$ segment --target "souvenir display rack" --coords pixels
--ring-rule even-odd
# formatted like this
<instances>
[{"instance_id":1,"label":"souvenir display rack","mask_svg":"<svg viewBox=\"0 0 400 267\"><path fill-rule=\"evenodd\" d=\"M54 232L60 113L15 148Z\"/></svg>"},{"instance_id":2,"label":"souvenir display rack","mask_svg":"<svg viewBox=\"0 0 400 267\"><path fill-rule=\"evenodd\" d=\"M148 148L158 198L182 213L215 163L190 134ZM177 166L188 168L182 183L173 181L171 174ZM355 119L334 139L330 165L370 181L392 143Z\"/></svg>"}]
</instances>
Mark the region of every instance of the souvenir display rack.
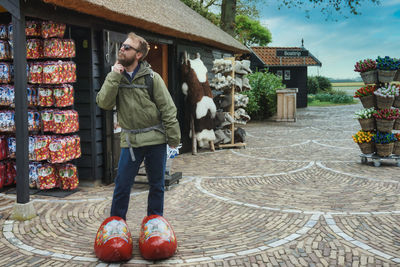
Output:
<instances>
[{"instance_id":1,"label":"souvenir display rack","mask_svg":"<svg viewBox=\"0 0 400 267\"><path fill-rule=\"evenodd\" d=\"M229 113L232 120L230 124L230 134L231 134L229 143L217 144L214 146L217 148L222 148L241 147L245 147L247 143L241 142L236 142L235 144L235 137L234 139L235 131L235 120L234 122L235 114L235 91L236 85L235 78L235 66L236 62L234 57L230 57L228 58L224 58L224 60L227 60L231 62L230 67L231 70L227 72L223 71L223 75L228 79L224 79L224 81L227 80L232 81L230 85L230 108Z\"/></svg>"},{"instance_id":2,"label":"souvenir display rack","mask_svg":"<svg viewBox=\"0 0 400 267\"><path fill-rule=\"evenodd\" d=\"M72 83L76 82L76 64L71 60L75 55L75 45L73 39L63 39L67 25L50 21L31 20L27 19L26 24L27 71L28 81L27 92L28 112L29 150L29 188L45 189L60 188L64 190L75 189L79 184L77 167L69 161L81 157L80 138L76 133L79 129L79 115L73 108L74 102L74 91ZM15 184L16 170L15 164L16 150L14 111L15 104L13 80L13 70L12 27L12 23L0 25L0 141L0 187Z\"/></svg>"}]
</instances>

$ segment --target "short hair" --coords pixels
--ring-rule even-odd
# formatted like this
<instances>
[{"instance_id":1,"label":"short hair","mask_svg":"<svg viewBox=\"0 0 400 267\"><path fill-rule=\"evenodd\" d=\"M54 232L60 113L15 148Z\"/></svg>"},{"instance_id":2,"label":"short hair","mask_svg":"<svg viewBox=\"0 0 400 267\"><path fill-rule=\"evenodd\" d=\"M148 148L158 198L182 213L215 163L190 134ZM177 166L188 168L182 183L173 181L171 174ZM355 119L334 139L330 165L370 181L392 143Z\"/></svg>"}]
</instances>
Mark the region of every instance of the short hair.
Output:
<instances>
[{"instance_id":1,"label":"short hair","mask_svg":"<svg viewBox=\"0 0 400 267\"><path fill-rule=\"evenodd\" d=\"M147 41L142 37L138 35L133 32L131 32L128 34L128 38L129 38L132 40L137 40L139 41L139 45L138 49L142 54L142 58L141 56L140 61L145 60L143 59L147 56L149 49L150 51L150 47Z\"/></svg>"}]
</instances>

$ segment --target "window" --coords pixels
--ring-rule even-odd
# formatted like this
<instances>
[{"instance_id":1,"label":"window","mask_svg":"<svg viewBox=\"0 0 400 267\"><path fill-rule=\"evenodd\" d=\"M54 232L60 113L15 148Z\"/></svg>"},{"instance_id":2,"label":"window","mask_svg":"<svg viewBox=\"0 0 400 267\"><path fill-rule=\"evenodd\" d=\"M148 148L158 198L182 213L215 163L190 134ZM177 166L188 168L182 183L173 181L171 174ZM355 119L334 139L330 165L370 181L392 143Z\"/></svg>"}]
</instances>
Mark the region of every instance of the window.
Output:
<instances>
[{"instance_id":1,"label":"window","mask_svg":"<svg viewBox=\"0 0 400 267\"><path fill-rule=\"evenodd\" d=\"M276 75L281 77L282 79L283 75L283 71L281 70L277 70Z\"/></svg>"},{"instance_id":2,"label":"window","mask_svg":"<svg viewBox=\"0 0 400 267\"><path fill-rule=\"evenodd\" d=\"M284 79L286 80L290 80L290 70L285 70L284 75Z\"/></svg>"}]
</instances>

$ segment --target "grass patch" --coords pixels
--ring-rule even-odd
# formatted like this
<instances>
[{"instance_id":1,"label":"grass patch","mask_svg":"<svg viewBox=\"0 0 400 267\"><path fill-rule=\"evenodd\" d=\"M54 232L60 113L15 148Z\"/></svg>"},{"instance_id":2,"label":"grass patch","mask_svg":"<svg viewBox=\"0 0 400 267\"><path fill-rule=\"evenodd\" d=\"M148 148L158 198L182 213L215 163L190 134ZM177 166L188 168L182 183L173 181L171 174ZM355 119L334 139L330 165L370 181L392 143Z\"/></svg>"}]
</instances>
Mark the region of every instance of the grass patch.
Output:
<instances>
[{"instance_id":1,"label":"grass patch","mask_svg":"<svg viewBox=\"0 0 400 267\"><path fill-rule=\"evenodd\" d=\"M333 106L348 105L357 104L358 102L357 100L353 100L353 102L351 103L336 103L324 101L314 100L315 101L308 102L308 106L322 107L329 106Z\"/></svg>"}]
</instances>

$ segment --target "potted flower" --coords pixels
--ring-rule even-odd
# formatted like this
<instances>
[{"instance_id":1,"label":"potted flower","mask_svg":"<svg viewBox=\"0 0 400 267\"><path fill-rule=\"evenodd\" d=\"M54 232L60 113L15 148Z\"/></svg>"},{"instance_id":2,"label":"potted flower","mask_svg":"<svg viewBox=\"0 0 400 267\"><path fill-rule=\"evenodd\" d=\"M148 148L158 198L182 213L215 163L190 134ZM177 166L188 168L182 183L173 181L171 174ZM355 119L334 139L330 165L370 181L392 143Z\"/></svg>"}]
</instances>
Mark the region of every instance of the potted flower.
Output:
<instances>
[{"instance_id":1,"label":"potted flower","mask_svg":"<svg viewBox=\"0 0 400 267\"><path fill-rule=\"evenodd\" d=\"M395 99L396 91L397 93L398 89L396 85L395 85L388 84L381 87L374 91L374 95L376 96L376 103L378 108L381 109L386 109L390 108L393 104Z\"/></svg>"},{"instance_id":2,"label":"potted flower","mask_svg":"<svg viewBox=\"0 0 400 267\"><path fill-rule=\"evenodd\" d=\"M390 133L392 131L394 124L395 120L399 118L400 114L399 109L395 108L397 109L385 109L377 110L377 112L373 114L376 120L376 127L378 131Z\"/></svg>"},{"instance_id":3,"label":"potted flower","mask_svg":"<svg viewBox=\"0 0 400 267\"><path fill-rule=\"evenodd\" d=\"M400 133L395 133L394 136L396 140L394 143L394 145L392 153L396 155L400 155Z\"/></svg>"},{"instance_id":4,"label":"potted flower","mask_svg":"<svg viewBox=\"0 0 400 267\"><path fill-rule=\"evenodd\" d=\"M395 75L393 79L393 81L400 81L400 59L395 59L396 62L398 66L398 68Z\"/></svg>"},{"instance_id":5,"label":"potted flower","mask_svg":"<svg viewBox=\"0 0 400 267\"><path fill-rule=\"evenodd\" d=\"M393 151L394 146L394 142L397 141L396 136L392 133L383 133L378 131L373 135L372 139L375 144L377 154L382 157L386 157L391 155Z\"/></svg>"},{"instance_id":6,"label":"potted flower","mask_svg":"<svg viewBox=\"0 0 400 267\"><path fill-rule=\"evenodd\" d=\"M395 100L394 98L393 106L396 107L400 108L400 84L394 85L396 87L395 90ZM398 71L400 74L400 69Z\"/></svg>"},{"instance_id":7,"label":"potted flower","mask_svg":"<svg viewBox=\"0 0 400 267\"><path fill-rule=\"evenodd\" d=\"M365 84L372 84L377 82L377 74L376 61L371 59L365 59L359 61L355 64L355 68L354 71L359 72Z\"/></svg>"},{"instance_id":8,"label":"potted flower","mask_svg":"<svg viewBox=\"0 0 400 267\"><path fill-rule=\"evenodd\" d=\"M355 143L357 143L360 149L363 154L371 154L375 152L375 149L374 144L372 140L373 134L372 132L360 130L354 135L352 137Z\"/></svg>"},{"instance_id":9,"label":"potted flower","mask_svg":"<svg viewBox=\"0 0 400 267\"><path fill-rule=\"evenodd\" d=\"M376 90L376 86L374 85L366 85L366 86L359 88L355 93L353 97L355 98L359 98L364 108L369 108L374 107L375 103L375 98L374 91Z\"/></svg>"},{"instance_id":10,"label":"potted flower","mask_svg":"<svg viewBox=\"0 0 400 267\"><path fill-rule=\"evenodd\" d=\"M378 71L378 80L383 83L387 83L392 82L396 73L399 68L399 64L400 62L396 59L392 58L388 56L382 57L378 56L376 60L376 67Z\"/></svg>"},{"instance_id":11,"label":"potted flower","mask_svg":"<svg viewBox=\"0 0 400 267\"><path fill-rule=\"evenodd\" d=\"M359 122L363 131L373 131L375 128L375 119L373 116L373 114L377 112L376 111L372 106L372 108L364 109L362 109L356 112L355 114L355 118L358 119Z\"/></svg>"}]
</instances>

